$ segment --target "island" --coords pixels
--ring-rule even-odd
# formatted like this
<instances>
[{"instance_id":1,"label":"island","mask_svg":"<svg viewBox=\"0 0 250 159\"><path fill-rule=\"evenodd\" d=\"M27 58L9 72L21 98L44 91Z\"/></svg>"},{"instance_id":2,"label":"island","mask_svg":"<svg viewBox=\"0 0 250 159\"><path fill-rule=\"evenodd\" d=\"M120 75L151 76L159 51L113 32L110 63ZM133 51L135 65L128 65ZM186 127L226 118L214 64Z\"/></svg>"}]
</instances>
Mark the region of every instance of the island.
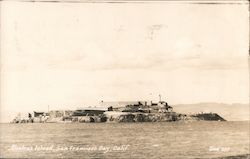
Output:
<instances>
[{"instance_id":1,"label":"island","mask_svg":"<svg viewBox=\"0 0 250 159\"><path fill-rule=\"evenodd\" d=\"M172 106L168 105L168 103L160 100L159 102L145 101L119 102L107 102L101 101L98 107L94 107L90 106L79 109L73 110L53 110L45 112L41 112L33 111L33 113L28 113L28 116L24 118L17 115L10 123L70 123L76 122L83 123L89 123L112 122L163 122L186 121L227 121L216 113L208 112L210 113L199 112L201 113L186 114L178 113L174 111Z\"/></svg>"}]
</instances>

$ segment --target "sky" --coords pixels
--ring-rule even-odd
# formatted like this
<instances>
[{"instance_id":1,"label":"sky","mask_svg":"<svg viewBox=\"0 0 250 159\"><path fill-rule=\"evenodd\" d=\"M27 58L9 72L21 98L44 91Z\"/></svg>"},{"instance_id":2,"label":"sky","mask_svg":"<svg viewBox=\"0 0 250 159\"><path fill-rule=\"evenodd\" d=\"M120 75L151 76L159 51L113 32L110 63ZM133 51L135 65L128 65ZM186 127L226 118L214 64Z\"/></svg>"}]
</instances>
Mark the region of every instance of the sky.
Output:
<instances>
[{"instance_id":1,"label":"sky","mask_svg":"<svg viewBox=\"0 0 250 159\"><path fill-rule=\"evenodd\" d=\"M1 114L7 114L11 112L40 110L46 111L49 104L50 109L73 109L84 106L97 105L101 101L123 101L146 100L158 101L158 94L170 104L188 104L204 102L235 103L249 103L249 72L248 67L249 19L248 7L247 3L237 4L193 4L180 2L118 3L70 3L8 2L4 1L1 5Z\"/></svg>"}]
</instances>

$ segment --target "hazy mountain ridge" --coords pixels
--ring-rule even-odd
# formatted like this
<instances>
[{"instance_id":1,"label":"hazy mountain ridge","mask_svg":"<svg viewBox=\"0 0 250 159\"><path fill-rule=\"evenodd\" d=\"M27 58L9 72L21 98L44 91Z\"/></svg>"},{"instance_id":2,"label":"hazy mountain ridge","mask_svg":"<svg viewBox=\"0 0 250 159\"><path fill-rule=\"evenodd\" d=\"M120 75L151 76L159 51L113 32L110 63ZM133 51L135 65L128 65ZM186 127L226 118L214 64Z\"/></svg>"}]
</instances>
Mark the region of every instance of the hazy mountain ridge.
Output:
<instances>
[{"instance_id":1,"label":"hazy mountain ridge","mask_svg":"<svg viewBox=\"0 0 250 159\"><path fill-rule=\"evenodd\" d=\"M181 113L193 113L206 112L210 112L217 113L225 119L229 121L241 121L250 120L250 113L249 104L233 103L234 104L216 103L199 103L195 104L181 104L173 105L174 111Z\"/></svg>"}]
</instances>

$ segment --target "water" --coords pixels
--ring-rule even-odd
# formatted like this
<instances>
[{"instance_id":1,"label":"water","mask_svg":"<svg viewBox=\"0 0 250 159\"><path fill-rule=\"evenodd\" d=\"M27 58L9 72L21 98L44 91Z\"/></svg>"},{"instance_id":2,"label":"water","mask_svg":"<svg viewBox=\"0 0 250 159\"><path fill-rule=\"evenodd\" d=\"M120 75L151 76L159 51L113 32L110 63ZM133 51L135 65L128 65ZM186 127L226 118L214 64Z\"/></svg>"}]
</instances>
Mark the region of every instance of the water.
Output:
<instances>
[{"instance_id":1,"label":"water","mask_svg":"<svg viewBox=\"0 0 250 159\"><path fill-rule=\"evenodd\" d=\"M148 123L52 123L40 124L36 123L22 124L1 124L0 145L0 157L31 158L70 158L158 158L213 158L225 156L231 156L245 154L249 154L249 122L213 122L204 121L200 122L170 122Z\"/></svg>"}]
</instances>

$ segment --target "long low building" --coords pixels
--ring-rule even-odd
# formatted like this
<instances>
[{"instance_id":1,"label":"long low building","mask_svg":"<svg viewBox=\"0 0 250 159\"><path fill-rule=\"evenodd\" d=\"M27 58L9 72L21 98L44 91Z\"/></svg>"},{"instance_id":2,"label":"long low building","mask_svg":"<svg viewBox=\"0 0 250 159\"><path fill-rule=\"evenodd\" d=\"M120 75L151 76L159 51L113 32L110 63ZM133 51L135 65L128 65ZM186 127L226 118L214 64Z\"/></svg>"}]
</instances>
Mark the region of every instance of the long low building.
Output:
<instances>
[{"instance_id":1,"label":"long low building","mask_svg":"<svg viewBox=\"0 0 250 159\"><path fill-rule=\"evenodd\" d=\"M104 110L99 110L95 109L97 110L91 109L77 109L79 110L75 110L72 115L73 116L97 116L102 114L106 111Z\"/></svg>"},{"instance_id":2,"label":"long low building","mask_svg":"<svg viewBox=\"0 0 250 159\"><path fill-rule=\"evenodd\" d=\"M143 105L148 106L152 105L152 101L107 101L107 102L102 101L98 104L102 107L108 107L112 106L113 108L117 108L124 107L128 105Z\"/></svg>"}]
</instances>

